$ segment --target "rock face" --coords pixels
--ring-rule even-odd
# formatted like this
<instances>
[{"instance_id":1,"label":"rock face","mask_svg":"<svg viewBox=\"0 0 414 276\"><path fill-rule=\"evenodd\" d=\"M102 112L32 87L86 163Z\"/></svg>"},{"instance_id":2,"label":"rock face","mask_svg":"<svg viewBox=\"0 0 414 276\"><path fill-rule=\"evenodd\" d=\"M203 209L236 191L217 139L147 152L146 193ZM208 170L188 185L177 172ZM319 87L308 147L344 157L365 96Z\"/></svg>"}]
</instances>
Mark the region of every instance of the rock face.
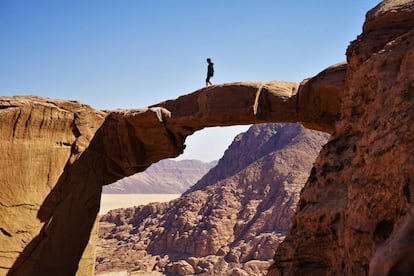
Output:
<instances>
[{"instance_id":1,"label":"rock face","mask_svg":"<svg viewBox=\"0 0 414 276\"><path fill-rule=\"evenodd\" d=\"M152 107L133 110L99 111L75 102L29 97L0 97L0 128L1 146L0 163L5 169L0 174L0 223L0 269L12 275L68 275L92 273L93 250L85 252L85 262L79 262L89 242L99 208L102 186L110 184L124 177L143 171L152 164L160 160L177 156L184 150L185 137L204 127L271 122L297 122L303 117L310 118L306 122L311 127L331 132L333 124L326 121L324 114L332 112L321 105L308 116L304 116L302 106L307 103L297 100L298 83L276 82L237 83L212 86ZM332 74L333 78L345 78L345 66L340 74ZM339 116L339 110L335 110L331 116ZM323 91L319 90L313 95L324 95ZM342 91L344 87L338 86L336 91Z\"/></svg>"},{"instance_id":2,"label":"rock face","mask_svg":"<svg viewBox=\"0 0 414 276\"><path fill-rule=\"evenodd\" d=\"M245 133L237 137L217 165L206 174L202 179L180 198L169 203L155 204L133 208L113 210L101 218L98 246L96 272L103 272L124 270L149 272L154 269L164 273L178 275L188 275L196 273L205 273L209 275L222 275L229 273L235 275L263 275L269 266L275 249L287 231L299 197L299 193L309 174L310 168L322 145L326 142L328 134L308 130L297 124L267 124L253 126Z\"/></svg>"},{"instance_id":3,"label":"rock face","mask_svg":"<svg viewBox=\"0 0 414 276\"><path fill-rule=\"evenodd\" d=\"M293 219L291 228L285 240L277 251L270 275L412 275L414 271L414 245L413 234L414 222L411 211L414 199L414 111L414 1L384 1L368 13L362 34L350 45L347 52L348 64L344 96L342 98L341 118L336 125L335 131L328 144L324 146L301 195L297 213Z\"/></svg>"},{"instance_id":4,"label":"rock face","mask_svg":"<svg viewBox=\"0 0 414 276\"><path fill-rule=\"evenodd\" d=\"M198 160L182 160L178 161L172 160L162 160L152 165L145 171L120 180L112 184L103 187L103 193L116 194L135 193L150 194L154 193L161 194L181 194L186 191L189 187L193 185L213 167L216 165L216 161L205 163Z\"/></svg>"},{"instance_id":5,"label":"rock face","mask_svg":"<svg viewBox=\"0 0 414 276\"><path fill-rule=\"evenodd\" d=\"M0 153L0 186L0 275L5 275L8 269L12 267L19 255L25 248L34 246L39 238L35 238L42 229L48 231L46 214L49 210L43 209L48 201L59 201L66 188L61 186L62 181L69 174L68 168L77 161L97 130L103 122L107 114L76 102L62 101L55 100L51 101L35 97L16 97L10 98L2 97L0 101ZM85 253L85 261L80 263L79 270L80 274L93 272L95 239L91 239L91 246ZM60 190L54 198L48 197L53 189ZM85 233L85 247L88 242L89 233ZM27 256L20 255L19 262ZM90 229L94 225L92 219ZM37 255L33 261L41 256ZM63 249L58 247L55 251Z\"/></svg>"}]
</instances>

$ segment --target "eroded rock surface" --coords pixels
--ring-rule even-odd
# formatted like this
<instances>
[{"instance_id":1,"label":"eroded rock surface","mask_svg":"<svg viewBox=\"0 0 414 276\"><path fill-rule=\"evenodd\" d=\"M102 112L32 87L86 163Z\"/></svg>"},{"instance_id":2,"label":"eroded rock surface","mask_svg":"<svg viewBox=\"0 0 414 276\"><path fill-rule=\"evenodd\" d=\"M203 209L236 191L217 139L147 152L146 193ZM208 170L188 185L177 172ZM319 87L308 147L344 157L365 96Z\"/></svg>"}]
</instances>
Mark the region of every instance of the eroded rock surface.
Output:
<instances>
[{"instance_id":1,"label":"eroded rock surface","mask_svg":"<svg viewBox=\"0 0 414 276\"><path fill-rule=\"evenodd\" d=\"M414 177L414 29L414 1L384 1L368 13L362 34L349 47L347 53L348 67L340 121L336 125L335 131L328 144L323 148L301 195L297 213L293 219L291 228L285 240L278 248L270 275L409 275L414 271L412 255L413 242L412 235L413 222L410 211L413 205Z\"/></svg>"},{"instance_id":2,"label":"eroded rock surface","mask_svg":"<svg viewBox=\"0 0 414 276\"><path fill-rule=\"evenodd\" d=\"M46 199L50 201L59 202L65 191L60 184L68 173L67 169L76 162L104 120L107 114L76 102L43 99L36 97L0 97L0 167L0 231L0 275L5 275L19 256L29 244L33 245L37 240L33 240L39 233L47 220L44 216L38 220L38 213L42 206L45 206L45 200L53 189L59 190L55 197ZM95 239L91 239L91 246L87 249L84 261L80 263L79 273L93 272ZM88 241L89 233L85 233L85 247ZM21 255L19 260L23 260L26 256ZM63 251L58 246L55 251ZM80 227L75 224L71 228ZM42 209L43 213L48 211Z\"/></svg>"}]
</instances>

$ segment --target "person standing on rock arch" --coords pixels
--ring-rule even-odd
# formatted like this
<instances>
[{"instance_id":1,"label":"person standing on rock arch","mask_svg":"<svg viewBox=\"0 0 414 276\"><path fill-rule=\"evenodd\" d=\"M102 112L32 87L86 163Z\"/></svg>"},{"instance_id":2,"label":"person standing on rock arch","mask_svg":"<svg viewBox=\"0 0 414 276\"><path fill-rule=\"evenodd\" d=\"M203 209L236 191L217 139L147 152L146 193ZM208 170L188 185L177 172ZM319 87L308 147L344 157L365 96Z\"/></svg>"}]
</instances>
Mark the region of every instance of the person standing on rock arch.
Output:
<instances>
[{"instance_id":1,"label":"person standing on rock arch","mask_svg":"<svg viewBox=\"0 0 414 276\"><path fill-rule=\"evenodd\" d=\"M210 83L210 78L214 76L214 63L210 60L212 59L208 58L207 59L208 66L207 69L206 86L212 85L211 81Z\"/></svg>"}]
</instances>

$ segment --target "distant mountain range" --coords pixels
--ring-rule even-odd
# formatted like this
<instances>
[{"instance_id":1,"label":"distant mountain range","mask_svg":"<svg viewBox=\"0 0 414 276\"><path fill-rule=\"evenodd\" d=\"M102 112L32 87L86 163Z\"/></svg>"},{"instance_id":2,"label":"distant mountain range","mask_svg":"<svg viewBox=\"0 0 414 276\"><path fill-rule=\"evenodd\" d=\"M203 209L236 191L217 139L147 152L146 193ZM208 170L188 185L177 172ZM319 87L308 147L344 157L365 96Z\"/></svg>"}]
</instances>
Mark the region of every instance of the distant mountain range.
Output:
<instances>
[{"instance_id":1,"label":"distant mountain range","mask_svg":"<svg viewBox=\"0 0 414 276\"><path fill-rule=\"evenodd\" d=\"M121 270L149 272L155 270L168 275L264 275L272 260L275 250L287 231L298 201L300 192L309 175L313 163L322 146L327 140L328 134L306 129L298 124L264 124L252 126L247 132L238 135L214 168L179 198L167 203L153 203L148 205L110 211L100 219L96 267L96 273Z\"/></svg>"},{"instance_id":2,"label":"distant mountain range","mask_svg":"<svg viewBox=\"0 0 414 276\"><path fill-rule=\"evenodd\" d=\"M109 185L103 187L103 193L110 194L122 194L135 193L150 194L154 193L161 194L181 194L187 190L199 180L213 167L218 163L214 161L206 163L198 160L184 160L178 161L167 159L154 164L145 171L123 179L118 181L113 184Z\"/></svg>"}]
</instances>

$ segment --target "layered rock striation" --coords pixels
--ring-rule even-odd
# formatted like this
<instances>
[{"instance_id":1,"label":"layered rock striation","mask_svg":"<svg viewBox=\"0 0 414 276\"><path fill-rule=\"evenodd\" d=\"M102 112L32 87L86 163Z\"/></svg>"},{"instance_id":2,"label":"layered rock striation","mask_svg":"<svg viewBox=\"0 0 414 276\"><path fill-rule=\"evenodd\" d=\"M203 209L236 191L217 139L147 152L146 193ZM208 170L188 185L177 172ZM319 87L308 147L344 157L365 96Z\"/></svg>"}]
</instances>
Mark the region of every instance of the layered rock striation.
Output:
<instances>
[{"instance_id":1,"label":"layered rock striation","mask_svg":"<svg viewBox=\"0 0 414 276\"><path fill-rule=\"evenodd\" d=\"M220 275L239 273L243 275L264 275L274 254L274 250L285 235L299 198L299 193L309 174L310 168L322 145L326 142L328 135L324 133L308 130L297 124L267 124L252 126L247 132L239 135L233 142L217 165L206 174L202 179L180 198L169 203L163 203L111 211L100 219L100 228L97 255L96 272L139 271L147 273L154 270L171 275L189 275L193 274Z\"/></svg>"},{"instance_id":2,"label":"layered rock striation","mask_svg":"<svg viewBox=\"0 0 414 276\"><path fill-rule=\"evenodd\" d=\"M1 97L0 104L0 167L0 231L0 275L4 275L13 265L18 260L16 264L28 257L29 249L36 246L40 238L35 238L40 232L49 233L49 215L52 211L48 207L59 202L63 197L68 196L69 188L62 185L72 172L68 169L77 162L97 130L102 124L107 114L76 102L43 99L36 97ZM86 251L87 256L79 265L79 272L93 271L95 239L91 239L91 244ZM40 259L44 266L53 265L48 263L48 254L62 254L65 240L61 239L62 247L57 246L45 256L37 255L30 256L33 263ZM74 210L78 204L82 204L82 200L78 199L73 201L71 210L65 210L65 215L72 211L74 220L78 214ZM93 224L93 219L89 228L83 230L83 248L88 244L89 234ZM61 233L61 237L65 237L65 232L84 227L72 220L73 225ZM61 217L62 221L70 218ZM76 271L77 265L71 271ZM82 249L78 254L82 254Z\"/></svg>"},{"instance_id":3,"label":"layered rock striation","mask_svg":"<svg viewBox=\"0 0 414 276\"><path fill-rule=\"evenodd\" d=\"M277 251L270 275L409 275L414 274L412 230L414 226L412 217L414 182L414 73L414 1L384 1L367 13L362 33L348 48L347 54L348 64L344 95L342 99L341 117L328 144L323 147L310 176L302 192L297 212L292 221L292 225L288 235Z\"/></svg>"}]
</instances>

